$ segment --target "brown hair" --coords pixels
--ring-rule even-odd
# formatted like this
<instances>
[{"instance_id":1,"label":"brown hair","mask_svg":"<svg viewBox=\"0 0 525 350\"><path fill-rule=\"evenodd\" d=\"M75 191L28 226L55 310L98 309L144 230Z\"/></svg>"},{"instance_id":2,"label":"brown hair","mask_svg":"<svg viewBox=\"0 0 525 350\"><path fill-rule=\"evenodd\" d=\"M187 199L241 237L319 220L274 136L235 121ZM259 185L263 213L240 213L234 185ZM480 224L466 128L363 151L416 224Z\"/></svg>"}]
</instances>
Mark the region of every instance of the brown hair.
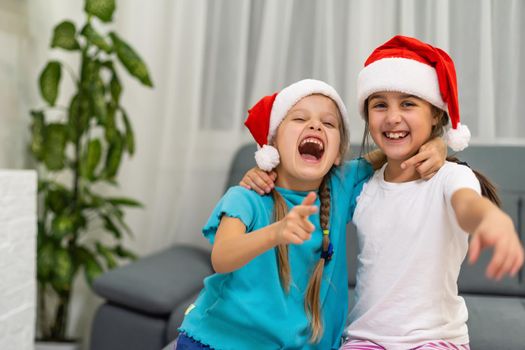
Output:
<instances>
[{"instance_id":1,"label":"brown hair","mask_svg":"<svg viewBox=\"0 0 525 350\"><path fill-rule=\"evenodd\" d=\"M499 207L501 207L501 201L497 192L496 186L484 175L478 171L471 168L474 173L480 184L481 192L483 196L487 198L492 202ZM432 111L432 115L438 119L438 123L432 127L431 138L435 137L439 137L444 134L444 130L449 121L448 114L444 111L438 108L431 104ZM453 162L470 167L467 163L461 161L455 156L450 156L446 158L449 161Z\"/></svg>"},{"instance_id":2,"label":"brown hair","mask_svg":"<svg viewBox=\"0 0 525 350\"><path fill-rule=\"evenodd\" d=\"M321 282L325 264L325 259L320 258L314 269L309 281L305 298L305 310L310 320L311 337L309 342L318 342L323 334L323 328L322 315L320 303L320 292ZM320 210L320 226L323 231L329 230L331 203L331 196L328 182L331 171L324 176L319 188ZM279 275L282 287L288 294L290 286L291 273L288 255L288 245L280 245L275 248L276 250L279 271ZM274 200L274 222L281 220L286 216L288 209L284 199L278 191L272 189L272 196ZM339 154L342 161L349 146L349 137L340 113L338 108L340 124L339 122L340 142ZM330 244L330 238L328 234L323 234L322 243L322 252L326 251Z\"/></svg>"},{"instance_id":3,"label":"brown hair","mask_svg":"<svg viewBox=\"0 0 525 350\"><path fill-rule=\"evenodd\" d=\"M484 175L478 171L471 168L476 177L479 181L482 195L499 207L501 207L501 201L497 193L496 186ZM431 104L430 103L432 116L438 119L438 123L432 127L430 139L443 136L445 132L445 128L449 122L448 114L444 111ZM365 102L364 110L365 116L365 126L361 149L361 153L363 153L365 149L370 149L368 113L368 98ZM447 161L453 162L470 167L467 163L460 160L454 155L446 158Z\"/></svg>"}]
</instances>

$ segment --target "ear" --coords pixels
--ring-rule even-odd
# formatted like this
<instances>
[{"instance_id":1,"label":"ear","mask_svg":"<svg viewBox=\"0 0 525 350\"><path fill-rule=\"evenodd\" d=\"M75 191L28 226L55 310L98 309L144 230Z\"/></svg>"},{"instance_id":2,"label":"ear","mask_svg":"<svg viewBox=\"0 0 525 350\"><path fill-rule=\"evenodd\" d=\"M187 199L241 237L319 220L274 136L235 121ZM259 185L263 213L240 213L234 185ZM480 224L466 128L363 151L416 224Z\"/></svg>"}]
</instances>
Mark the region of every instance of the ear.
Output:
<instances>
[{"instance_id":1,"label":"ear","mask_svg":"<svg viewBox=\"0 0 525 350\"><path fill-rule=\"evenodd\" d=\"M431 110L432 118L432 126L435 126L439 124L442 118L446 117L442 110L437 109L437 107L432 106L432 112Z\"/></svg>"},{"instance_id":2,"label":"ear","mask_svg":"<svg viewBox=\"0 0 525 350\"><path fill-rule=\"evenodd\" d=\"M438 123L440 119L440 116L438 115L433 115L432 120L432 126L436 126Z\"/></svg>"},{"instance_id":3,"label":"ear","mask_svg":"<svg viewBox=\"0 0 525 350\"><path fill-rule=\"evenodd\" d=\"M341 155L338 155L335 160L334 163L334 165L339 166L341 163Z\"/></svg>"}]
</instances>

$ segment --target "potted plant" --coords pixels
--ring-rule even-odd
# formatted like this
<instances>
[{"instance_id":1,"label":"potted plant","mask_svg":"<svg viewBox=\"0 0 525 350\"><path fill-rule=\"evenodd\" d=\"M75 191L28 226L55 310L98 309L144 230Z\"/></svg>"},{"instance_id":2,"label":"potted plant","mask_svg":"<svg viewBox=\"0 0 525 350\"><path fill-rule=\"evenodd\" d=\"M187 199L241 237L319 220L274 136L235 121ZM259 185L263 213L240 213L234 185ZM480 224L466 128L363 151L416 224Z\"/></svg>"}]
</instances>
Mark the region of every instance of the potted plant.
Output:
<instances>
[{"instance_id":1,"label":"potted plant","mask_svg":"<svg viewBox=\"0 0 525 350\"><path fill-rule=\"evenodd\" d=\"M31 153L36 162L39 175L39 199L37 253L37 278L38 284L37 335L38 341L63 343L72 342L66 331L74 278L83 271L89 285L102 271L115 267L120 259L134 259L134 254L122 246L123 235L131 232L124 219L124 207L140 207L140 202L124 197L109 197L101 194L100 187L117 185L116 177L124 154L133 155L135 149L134 134L126 111L120 103L123 88L116 69L117 62L144 85L152 87L147 67L137 53L115 32L101 33L97 27L112 21L116 0L85 0L86 22L78 29L72 21L63 21L54 28L51 47L70 51L79 56L79 65L76 71L60 61L52 60L47 63L39 77L39 87L46 106L31 111ZM67 106L56 105L62 75L69 75L75 85ZM106 235L101 239L100 234L92 235L99 227Z\"/></svg>"}]
</instances>

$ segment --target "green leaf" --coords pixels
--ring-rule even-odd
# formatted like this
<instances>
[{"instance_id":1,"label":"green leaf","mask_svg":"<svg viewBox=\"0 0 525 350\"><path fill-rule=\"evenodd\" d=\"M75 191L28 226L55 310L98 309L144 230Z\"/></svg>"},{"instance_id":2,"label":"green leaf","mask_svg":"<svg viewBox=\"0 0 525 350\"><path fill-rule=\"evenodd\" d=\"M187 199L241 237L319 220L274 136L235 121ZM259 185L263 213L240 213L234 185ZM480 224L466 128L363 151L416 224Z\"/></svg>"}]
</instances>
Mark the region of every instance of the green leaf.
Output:
<instances>
[{"instance_id":1,"label":"green leaf","mask_svg":"<svg viewBox=\"0 0 525 350\"><path fill-rule=\"evenodd\" d=\"M91 57L84 53L82 60L81 73L81 82L83 90L89 90L93 81L93 77L98 74L100 68L100 64L97 60L93 60ZM85 93L87 91L82 91Z\"/></svg>"},{"instance_id":2,"label":"green leaf","mask_svg":"<svg viewBox=\"0 0 525 350\"><path fill-rule=\"evenodd\" d=\"M122 233L121 233L119 228L116 226L108 215L102 214L102 218L104 222L104 226L106 230L113 234L115 238L119 239L122 238Z\"/></svg>"},{"instance_id":3,"label":"green leaf","mask_svg":"<svg viewBox=\"0 0 525 350\"><path fill-rule=\"evenodd\" d=\"M44 160L46 165L49 170L54 171L61 170L64 166L65 159L66 157L65 152L65 148L67 140L67 129L65 125L56 123L53 123L46 126L45 131L45 153Z\"/></svg>"},{"instance_id":4,"label":"green leaf","mask_svg":"<svg viewBox=\"0 0 525 350\"><path fill-rule=\"evenodd\" d=\"M117 265L116 261L113 255L113 250L110 249L106 247L99 242L96 243L96 248L98 253L103 256L109 269L114 269Z\"/></svg>"},{"instance_id":5,"label":"green leaf","mask_svg":"<svg viewBox=\"0 0 525 350\"><path fill-rule=\"evenodd\" d=\"M102 153L102 147L101 143L99 139L94 139L89 142L82 164L84 165L82 171L82 175L86 178L91 180L95 180L94 172L100 161Z\"/></svg>"},{"instance_id":6,"label":"green leaf","mask_svg":"<svg viewBox=\"0 0 525 350\"><path fill-rule=\"evenodd\" d=\"M51 44L52 48L58 47L67 50L77 50L81 47L75 37L76 33L76 29L74 24L70 21L63 21L54 28L54 32Z\"/></svg>"},{"instance_id":7,"label":"green leaf","mask_svg":"<svg viewBox=\"0 0 525 350\"><path fill-rule=\"evenodd\" d=\"M47 281L49 280L54 267L54 247L52 243L48 241L47 243L42 243L40 248L37 252L37 274L39 281Z\"/></svg>"},{"instance_id":8,"label":"green leaf","mask_svg":"<svg viewBox=\"0 0 525 350\"><path fill-rule=\"evenodd\" d=\"M66 214L57 216L53 219L51 227L52 227L53 237L57 240L61 240L67 235L73 232L74 228L74 220L72 216Z\"/></svg>"},{"instance_id":9,"label":"green leaf","mask_svg":"<svg viewBox=\"0 0 525 350\"><path fill-rule=\"evenodd\" d=\"M86 36L87 41L107 53L109 53L113 50L110 44L88 23L84 27L81 32L81 33L85 38Z\"/></svg>"},{"instance_id":10,"label":"green leaf","mask_svg":"<svg viewBox=\"0 0 525 350\"><path fill-rule=\"evenodd\" d=\"M45 203L46 207L54 213L58 215L62 213L68 206L71 201L73 196L71 192L66 189L62 187L55 187L48 190L45 199Z\"/></svg>"},{"instance_id":11,"label":"green leaf","mask_svg":"<svg viewBox=\"0 0 525 350\"><path fill-rule=\"evenodd\" d=\"M113 205L121 206L138 207L143 207L143 205L139 202L135 200L130 198L120 197L115 197L111 198L107 198L107 201Z\"/></svg>"},{"instance_id":12,"label":"green leaf","mask_svg":"<svg viewBox=\"0 0 525 350\"><path fill-rule=\"evenodd\" d=\"M104 121L106 118L107 113L106 102L104 97L105 93L105 89L104 84L97 71L96 77L93 77L94 81L90 87L91 93L90 95L94 113L98 118L99 120Z\"/></svg>"},{"instance_id":13,"label":"green leaf","mask_svg":"<svg viewBox=\"0 0 525 350\"><path fill-rule=\"evenodd\" d=\"M115 112L116 112L115 108L112 103L108 107L106 117L104 120L101 120L101 124L104 125L105 129L105 138L108 143L112 143L115 139L119 137L119 135L116 124L115 117Z\"/></svg>"},{"instance_id":14,"label":"green leaf","mask_svg":"<svg viewBox=\"0 0 525 350\"><path fill-rule=\"evenodd\" d=\"M121 39L116 33L113 32L109 34L113 42L114 47L118 57L121 62L130 74L135 77L145 85L150 87L154 86L153 85L149 76L148 70L144 62L131 46Z\"/></svg>"},{"instance_id":15,"label":"green leaf","mask_svg":"<svg viewBox=\"0 0 525 350\"><path fill-rule=\"evenodd\" d=\"M69 252L64 248L60 247L54 251L54 259L53 276L51 282L53 288L58 294L63 295L67 293L71 290L71 286L72 282L74 276L75 268L73 261Z\"/></svg>"},{"instance_id":16,"label":"green leaf","mask_svg":"<svg viewBox=\"0 0 525 350\"><path fill-rule=\"evenodd\" d=\"M135 146L134 133L129 119L127 115L127 114L123 108L120 108L125 128L125 142L126 150L130 153L128 154L133 155L135 150Z\"/></svg>"},{"instance_id":17,"label":"green leaf","mask_svg":"<svg viewBox=\"0 0 525 350\"><path fill-rule=\"evenodd\" d=\"M103 271L103 269L101 265L97 260L94 255L90 255L86 257L86 259L83 264L86 278L86 280L91 287L93 282Z\"/></svg>"},{"instance_id":18,"label":"green leaf","mask_svg":"<svg viewBox=\"0 0 525 350\"><path fill-rule=\"evenodd\" d=\"M122 87L120 81L116 72L113 72L112 77L110 83L110 91L112 96L113 102L114 100L115 105L118 105L122 91Z\"/></svg>"},{"instance_id":19,"label":"green leaf","mask_svg":"<svg viewBox=\"0 0 525 350\"><path fill-rule=\"evenodd\" d=\"M91 192L88 187L87 189L86 187L85 192L86 196L84 198L86 202L84 205L89 208L95 209L100 208L105 205L105 200L101 197L95 194L91 193Z\"/></svg>"},{"instance_id":20,"label":"green leaf","mask_svg":"<svg viewBox=\"0 0 525 350\"><path fill-rule=\"evenodd\" d=\"M38 221L37 219L37 251L41 249L43 245L47 240L47 236L44 220L39 219Z\"/></svg>"},{"instance_id":21,"label":"green leaf","mask_svg":"<svg viewBox=\"0 0 525 350\"><path fill-rule=\"evenodd\" d=\"M44 141L45 119L43 111L31 111L32 118L31 131L32 135L30 148L32 153L38 161L43 161L45 153L44 152L44 148L45 146Z\"/></svg>"},{"instance_id":22,"label":"green leaf","mask_svg":"<svg viewBox=\"0 0 525 350\"><path fill-rule=\"evenodd\" d=\"M50 187L50 183L52 182L39 178L38 181L38 192L48 191L46 190Z\"/></svg>"},{"instance_id":23,"label":"green leaf","mask_svg":"<svg viewBox=\"0 0 525 350\"><path fill-rule=\"evenodd\" d=\"M75 229L77 233L82 229L86 228L87 226L87 220L85 216L83 215L81 210L79 210L74 217L74 221Z\"/></svg>"},{"instance_id":24,"label":"green leaf","mask_svg":"<svg viewBox=\"0 0 525 350\"><path fill-rule=\"evenodd\" d=\"M113 179L116 175L118 171L122 157L123 153L123 144L122 137L117 133L118 136L112 139L107 155L106 160L104 172L104 177L108 179Z\"/></svg>"},{"instance_id":25,"label":"green leaf","mask_svg":"<svg viewBox=\"0 0 525 350\"><path fill-rule=\"evenodd\" d=\"M79 137L86 131L89 125L90 115L90 109L89 100L87 96L80 99L79 94L76 94L72 99L69 106L68 123L68 135L70 140L74 142Z\"/></svg>"},{"instance_id":26,"label":"green leaf","mask_svg":"<svg viewBox=\"0 0 525 350\"><path fill-rule=\"evenodd\" d=\"M119 257L126 258L134 260L135 260L139 257L136 254L131 251L124 248L120 245L118 245L114 250L115 252Z\"/></svg>"},{"instance_id":27,"label":"green leaf","mask_svg":"<svg viewBox=\"0 0 525 350\"><path fill-rule=\"evenodd\" d=\"M114 206L110 213L110 216L117 219L118 222L123 229L131 236L133 236L133 233L129 227L124 220L124 215L123 211L119 208L115 206Z\"/></svg>"},{"instance_id":28,"label":"green leaf","mask_svg":"<svg viewBox=\"0 0 525 350\"><path fill-rule=\"evenodd\" d=\"M40 89L41 94L44 99L49 105L54 106L58 95L58 87L61 77L61 64L57 61L50 61L43 70L41 74L39 79Z\"/></svg>"},{"instance_id":29,"label":"green leaf","mask_svg":"<svg viewBox=\"0 0 525 350\"><path fill-rule=\"evenodd\" d=\"M86 0L85 7L85 12L89 14L97 17L104 22L108 22L112 21L112 17L116 7L115 0Z\"/></svg>"}]
</instances>

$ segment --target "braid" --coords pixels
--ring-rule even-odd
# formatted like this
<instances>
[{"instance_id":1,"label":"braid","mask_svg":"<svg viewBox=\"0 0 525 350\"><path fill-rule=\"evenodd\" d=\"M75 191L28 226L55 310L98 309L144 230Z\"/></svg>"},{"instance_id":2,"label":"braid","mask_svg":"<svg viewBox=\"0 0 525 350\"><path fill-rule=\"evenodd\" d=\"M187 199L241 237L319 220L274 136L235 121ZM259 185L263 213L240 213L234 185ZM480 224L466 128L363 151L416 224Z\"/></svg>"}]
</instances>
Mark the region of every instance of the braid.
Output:
<instances>
[{"instance_id":1,"label":"braid","mask_svg":"<svg viewBox=\"0 0 525 350\"><path fill-rule=\"evenodd\" d=\"M320 188L320 200L321 204L320 209L320 224L323 232L322 245L322 255L313 272L308 285L305 300L305 309L310 318L311 322L310 326L312 334L310 340L312 342L318 342L322 335L323 331L322 315L320 305L320 287L326 259L331 258L323 256L325 253L330 251L331 247L329 235L329 229L331 202L331 198L330 189L328 183L327 184L329 175L327 173L322 182Z\"/></svg>"},{"instance_id":2,"label":"braid","mask_svg":"<svg viewBox=\"0 0 525 350\"><path fill-rule=\"evenodd\" d=\"M284 290L288 293L290 284L290 274L291 276L290 267L288 253L288 245L284 244L276 246L279 273L281 284ZM279 192L272 188L272 196L274 200L274 222L281 220L285 217L288 211L288 208L284 199Z\"/></svg>"},{"instance_id":3,"label":"braid","mask_svg":"<svg viewBox=\"0 0 525 350\"><path fill-rule=\"evenodd\" d=\"M318 342L322 335L323 331L322 317L320 305L320 292L321 282L325 264L325 258L320 258L313 272L308 285L305 300L305 309L310 319L311 324L310 326L312 334L310 342ZM328 183L329 174L327 174L320 185L319 195L321 204L320 209L320 226L323 231L322 246L323 253L330 250L329 224L330 220L331 200L330 189ZM287 245L280 245L276 247L280 278L283 288L287 293L289 290L291 276ZM287 205L279 192L273 189L272 194L274 201L274 222L278 221L285 217L288 211Z\"/></svg>"}]
</instances>

